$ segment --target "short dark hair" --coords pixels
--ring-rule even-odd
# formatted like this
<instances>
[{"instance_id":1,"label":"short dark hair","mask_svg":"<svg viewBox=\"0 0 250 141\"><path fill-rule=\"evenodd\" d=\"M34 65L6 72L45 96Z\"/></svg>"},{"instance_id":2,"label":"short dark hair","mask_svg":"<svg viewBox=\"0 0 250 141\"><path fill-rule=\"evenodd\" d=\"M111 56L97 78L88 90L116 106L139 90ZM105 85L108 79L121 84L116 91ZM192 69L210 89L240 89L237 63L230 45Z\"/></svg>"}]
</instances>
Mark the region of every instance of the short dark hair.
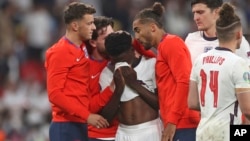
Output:
<instances>
[{"instance_id":1,"label":"short dark hair","mask_svg":"<svg viewBox=\"0 0 250 141\"><path fill-rule=\"evenodd\" d=\"M200 3L202 3L206 5L207 5L207 7L211 9L215 9L222 6L223 2L223 0L191 0L191 7L193 7L193 5Z\"/></svg>"},{"instance_id":2,"label":"short dark hair","mask_svg":"<svg viewBox=\"0 0 250 141\"><path fill-rule=\"evenodd\" d=\"M96 27L97 28L93 31L92 38L94 40L96 40L98 38L100 30L104 30L102 29L110 25L113 29L114 23L114 22L112 18L110 18L103 16L98 16L94 18L94 23ZM100 32L102 33L105 31Z\"/></svg>"},{"instance_id":3,"label":"short dark hair","mask_svg":"<svg viewBox=\"0 0 250 141\"><path fill-rule=\"evenodd\" d=\"M151 8L146 8L142 10L135 16L134 20L135 20L139 19L141 23L154 22L158 27L163 28L163 16L162 16L164 12L165 9L163 5L159 2L155 2Z\"/></svg>"},{"instance_id":4,"label":"short dark hair","mask_svg":"<svg viewBox=\"0 0 250 141\"><path fill-rule=\"evenodd\" d=\"M112 18L110 18L103 16L96 16L94 19L94 23L96 27L95 31L94 29L93 31L91 40L96 40L99 36L105 32L106 29L107 31L107 28L106 27L110 25L113 29L114 23L114 22ZM89 40L85 42L87 49L89 54L92 54L93 50L93 49L91 45Z\"/></svg>"},{"instance_id":5,"label":"short dark hair","mask_svg":"<svg viewBox=\"0 0 250 141\"><path fill-rule=\"evenodd\" d=\"M71 3L67 6L65 7L64 12L64 20L65 24L68 24L75 20L77 20L82 19L85 14L92 14L96 13L96 12L95 8L91 5L86 4L81 2L73 2Z\"/></svg>"},{"instance_id":6,"label":"short dark hair","mask_svg":"<svg viewBox=\"0 0 250 141\"><path fill-rule=\"evenodd\" d=\"M111 56L111 57L115 57L118 56L126 51L127 51L132 48L132 37L128 32L120 30L121 31L118 31L111 33L106 37L105 42L105 47L107 54Z\"/></svg>"},{"instance_id":7,"label":"short dark hair","mask_svg":"<svg viewBox=\"0 0 250 141\"><path fill-rule=\"evenodd\" d=\"M235 34L231 34L234 33L237 28L241 27L241 24L239 16L238 17L235 13L234 5L233 7L230 3L224 3L222 6L222 7L219 14L220 16L218 20L217 18L216 25L217 36L219 40L220 41L224 41L224 42L232 39L234 35Z\"/></svg>"}]
</instances>

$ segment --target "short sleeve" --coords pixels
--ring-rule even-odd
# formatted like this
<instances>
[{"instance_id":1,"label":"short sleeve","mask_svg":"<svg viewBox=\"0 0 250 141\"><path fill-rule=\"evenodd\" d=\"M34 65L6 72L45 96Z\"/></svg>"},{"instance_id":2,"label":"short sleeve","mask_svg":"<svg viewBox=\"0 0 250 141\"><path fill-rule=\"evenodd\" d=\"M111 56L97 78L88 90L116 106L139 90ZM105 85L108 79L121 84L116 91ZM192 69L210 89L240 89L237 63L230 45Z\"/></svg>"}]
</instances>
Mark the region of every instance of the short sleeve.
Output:
<instances>
[{"instance_id":1,"label":"short sleeve","mask_svg":"<svg viewBox=\"0 0 250 141\"><path fill-rule=\"evenodd\" d=\"M235 83L235 87L238 88L249 88L250 86L250 71L247 61L242 59L241 57L234 65L233 74L232 73L233 77L233 82Z\"/></svg>"}]
</instances>

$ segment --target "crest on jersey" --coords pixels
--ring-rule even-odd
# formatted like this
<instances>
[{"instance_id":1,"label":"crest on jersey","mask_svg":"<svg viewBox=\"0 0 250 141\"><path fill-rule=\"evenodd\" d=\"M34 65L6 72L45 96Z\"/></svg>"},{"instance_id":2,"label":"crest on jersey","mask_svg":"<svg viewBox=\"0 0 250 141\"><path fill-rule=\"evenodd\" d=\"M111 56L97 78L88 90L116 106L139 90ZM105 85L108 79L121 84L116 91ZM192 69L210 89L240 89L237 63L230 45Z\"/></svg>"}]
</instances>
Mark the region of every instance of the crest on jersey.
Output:
<instances>
[{"instance_id":1,"label":"crest on jersey","mask_svg":"<svg viewBox=\"0 0 250 141\"><path fill-rule=\"evenodd\" d=\"M243 77L244 81L245 81L249 83L250 83L250 72L244 72Z\"/></svg>"}]
</instances>

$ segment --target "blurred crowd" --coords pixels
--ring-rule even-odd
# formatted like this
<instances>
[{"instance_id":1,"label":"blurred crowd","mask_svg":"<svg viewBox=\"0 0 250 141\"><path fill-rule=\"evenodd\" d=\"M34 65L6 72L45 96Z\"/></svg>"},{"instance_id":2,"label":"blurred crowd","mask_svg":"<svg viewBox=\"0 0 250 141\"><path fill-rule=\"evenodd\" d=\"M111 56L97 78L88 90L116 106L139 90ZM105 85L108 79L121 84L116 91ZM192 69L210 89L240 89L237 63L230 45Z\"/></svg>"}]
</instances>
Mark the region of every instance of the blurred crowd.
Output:
<instances>
[{"instance_id":1,"label":"blurred crowd","mask_svg":"<svg viewBox=\"0 0 250 141\"><path fill-rule=\"evenodd\" d=\"M74 0L0 0L0 86L0 141L49 141L48 136L48 129L51 118L50 107L47 96L46 87L46 79L43 64L45 50L49 47L64 34L64 25L62 19L62 12L65 5ZM123 29L128 31L133 34L131 27L131 23L134 16L137 12L143 8L151 6L156 0L79 0L94 5L97 11L96 15L103 15L108 17L112 17L115 21L115 30ZM167 31L178 35L184 38L190 32L197 30L193 22L193 18L189 1L185 0L157 0L164 4L166 8L165 19L165 26ZM245 35L249 40L250 28L250 0L224 0L233 2L237 8L238 15L241 17Z\"/></svg>"}]
</instances>

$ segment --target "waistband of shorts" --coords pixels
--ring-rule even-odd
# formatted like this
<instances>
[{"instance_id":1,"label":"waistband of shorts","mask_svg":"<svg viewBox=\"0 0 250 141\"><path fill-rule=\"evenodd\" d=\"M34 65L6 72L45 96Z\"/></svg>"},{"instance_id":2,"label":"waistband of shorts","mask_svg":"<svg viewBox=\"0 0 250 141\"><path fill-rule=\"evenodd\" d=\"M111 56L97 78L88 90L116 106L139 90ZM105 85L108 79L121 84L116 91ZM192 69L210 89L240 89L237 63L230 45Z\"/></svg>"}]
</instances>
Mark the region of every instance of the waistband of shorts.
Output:
<instances>
[{"instance_id":1,"label":"waistband of shorts","mask_svg":"<svg viewBox=\"0 0 250 141\"><path fill-rule=\"evenodd\" d=\"M131 129L140 129L148 126L155 125L160 122L161 122L160 118L156 118L156 119L143 123L135 125L129 125L121 124L120 122L119 126L120 128Z\"/></svg>"}]
</instances>

